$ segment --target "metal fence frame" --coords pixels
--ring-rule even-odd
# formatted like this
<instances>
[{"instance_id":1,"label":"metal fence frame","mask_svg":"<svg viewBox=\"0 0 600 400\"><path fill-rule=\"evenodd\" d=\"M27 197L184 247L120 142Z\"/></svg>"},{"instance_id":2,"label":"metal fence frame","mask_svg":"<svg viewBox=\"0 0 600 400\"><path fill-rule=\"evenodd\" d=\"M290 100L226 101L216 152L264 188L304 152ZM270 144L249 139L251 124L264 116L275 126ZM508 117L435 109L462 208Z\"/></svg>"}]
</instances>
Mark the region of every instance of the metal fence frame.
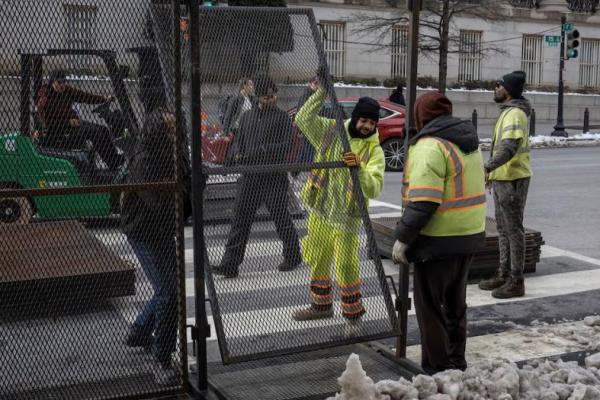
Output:
<instances>
[{"instance_id":1,"label":"metal fence frame","mask_svg":"<svg viewBox=\"0 0 600 400\"><path fill-rule=\"evenodd\" d=\"M148 191L158 191L175 193L176 203L176 259L178 285L177 308L177 314L178 334L182 344L177 349L179 357L182 361L181 378L181 386L174 389L160 390L122 397L119 399L139 399L162 395L185 392L189 392L187 341L185 282L184 228L183 213L183 178L181 164L176 162L176 175L174 180L161 182L153 182L136 184L100 185L93 185L74 187L52 187L32 189L6 188L2 190L2 198L16 198L20 197L70 195L79 194L114 193ZM181 111L182 103L181 78L181 50L179 21L181 1L177 0L163 1L162 4L173 8L173 19L172 23L173 37L174 82L173 99L176 117L177 134L175 140L176 156L181 156L183 149L183 145L186 141L184 119ZM22 134L29 135L30 115L22 117L21 124ZM97 50L97 55L102 58L103 50ZM30 98L22 98L22 102L30 102ZM24 81L21 85L28 85L32 82ZM123 88L114 88L118 90L126 90ZM132 110L125 110L127 114ZM49 50L50 55L54 50Z\"/></svg>"}]
</instances>

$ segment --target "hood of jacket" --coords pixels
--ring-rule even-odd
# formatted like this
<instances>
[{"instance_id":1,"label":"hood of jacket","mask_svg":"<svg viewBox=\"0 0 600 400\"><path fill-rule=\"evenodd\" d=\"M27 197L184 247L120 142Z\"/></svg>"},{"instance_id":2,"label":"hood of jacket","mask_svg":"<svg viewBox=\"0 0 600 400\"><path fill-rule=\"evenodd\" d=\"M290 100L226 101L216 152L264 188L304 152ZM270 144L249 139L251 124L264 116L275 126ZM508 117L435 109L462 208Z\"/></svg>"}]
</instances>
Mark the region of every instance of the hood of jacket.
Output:
<instances>
[{"instance_id":1,"label":"hood of jacket","mask_svg":"<svg viewBox=\"0 0 600 400\"><path fill-rule=\"evenodd\" d=\"M519 97L521 98L512 99L500 105L501 110L503 111L508 108L512 108L515 107L520 109L524 111L527 116L530 116L532 110L531 105L529 101L523 97Z\"/></svg>"},{"instance_id":2,"label":"hood of jacket","mask_svg":"<svg viewBox=\"0 0 600 400\"><path fill-rule=\"evenodd\" d=\"M473 125L470 121L458 119L450 115L443 115L434 119L425 125L421 131L409 141L410 145L415 144L420 138L427 137L436 137L450 141L456 145L465 153L471 153L479 148L479 139L476 131Z\"/></svg>"}]
</instances>

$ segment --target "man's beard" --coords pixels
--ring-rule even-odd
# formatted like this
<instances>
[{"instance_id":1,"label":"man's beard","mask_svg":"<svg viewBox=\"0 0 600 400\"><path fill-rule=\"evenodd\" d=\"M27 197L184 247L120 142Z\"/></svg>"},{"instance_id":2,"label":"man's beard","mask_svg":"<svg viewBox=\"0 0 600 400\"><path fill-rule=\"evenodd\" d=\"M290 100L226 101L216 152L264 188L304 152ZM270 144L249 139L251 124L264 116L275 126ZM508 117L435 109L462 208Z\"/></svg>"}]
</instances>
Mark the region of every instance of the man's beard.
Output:
<instances>
[{"instance_id":1,"label":"man's beard","mask_svg":"<svg viewBox=\"0 0 600 400\"><path fill-rule=\"evenodd\" d=\"M501 97L495 94L494 95L494 101L497 103L503 103L506 99L505 97Z\"/></svg>"}]
</instances>

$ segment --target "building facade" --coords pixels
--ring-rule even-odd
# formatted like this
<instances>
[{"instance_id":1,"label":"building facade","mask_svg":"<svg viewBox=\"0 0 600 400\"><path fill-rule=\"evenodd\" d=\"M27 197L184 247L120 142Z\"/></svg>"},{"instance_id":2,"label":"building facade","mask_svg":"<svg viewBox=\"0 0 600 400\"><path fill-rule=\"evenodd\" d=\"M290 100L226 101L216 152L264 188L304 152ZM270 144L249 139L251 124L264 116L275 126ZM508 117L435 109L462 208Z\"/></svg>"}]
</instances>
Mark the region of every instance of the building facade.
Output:
<instances>
[{"instance_id":1,"label":"building facade","mask_svg":"<svg viewBox=\"0 0 600 400\"><path fill-rule=\"evenodd\" d=\"M560 15L566 15L568 20L581 34L578 58L567 60L564 76L566 85L572 88L600 88L600 15L596 14L598 0L511 0L507 2L498 2L504 16L491 20L458 14L453 17L450 27L455 52L448 55L448 83L488 80L494 80L508 71L520 69L527 71L529 87L542 86L556 86L558 78L560 44L549 42L560 35ZM381 81L391 77L406 77L408 56L408 24L401 22L384 32L370 33L360 32L366 21L378 18L397 18L406 13L406 2L397 0L326 0L314 1L288 0L291 7L311 7L320 25L325 49L333 75L340 79L365 78L375 78ZM436 53L421 53L419 59L419 76L438 77L438 57Z\"/></svg>"}]
</instances>

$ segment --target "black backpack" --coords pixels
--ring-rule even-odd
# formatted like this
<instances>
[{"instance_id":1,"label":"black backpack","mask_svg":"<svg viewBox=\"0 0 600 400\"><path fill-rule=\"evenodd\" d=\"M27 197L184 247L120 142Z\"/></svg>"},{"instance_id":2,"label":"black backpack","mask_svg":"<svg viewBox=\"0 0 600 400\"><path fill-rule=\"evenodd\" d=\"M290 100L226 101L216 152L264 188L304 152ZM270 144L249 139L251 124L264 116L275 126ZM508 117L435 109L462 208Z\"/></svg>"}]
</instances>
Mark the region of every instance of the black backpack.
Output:
<instances>
[{"instance_id":1,"label":"black backpack","mask_svg":"<svg viewBox=\"0 0 600 400\"><path fill-rule=\"evenodd\" d=\"M218 103L218 119L221 125L223 125L226 112L230 101L233 95L229 95L224 98Z\"/></svg>"}]
</instances>

